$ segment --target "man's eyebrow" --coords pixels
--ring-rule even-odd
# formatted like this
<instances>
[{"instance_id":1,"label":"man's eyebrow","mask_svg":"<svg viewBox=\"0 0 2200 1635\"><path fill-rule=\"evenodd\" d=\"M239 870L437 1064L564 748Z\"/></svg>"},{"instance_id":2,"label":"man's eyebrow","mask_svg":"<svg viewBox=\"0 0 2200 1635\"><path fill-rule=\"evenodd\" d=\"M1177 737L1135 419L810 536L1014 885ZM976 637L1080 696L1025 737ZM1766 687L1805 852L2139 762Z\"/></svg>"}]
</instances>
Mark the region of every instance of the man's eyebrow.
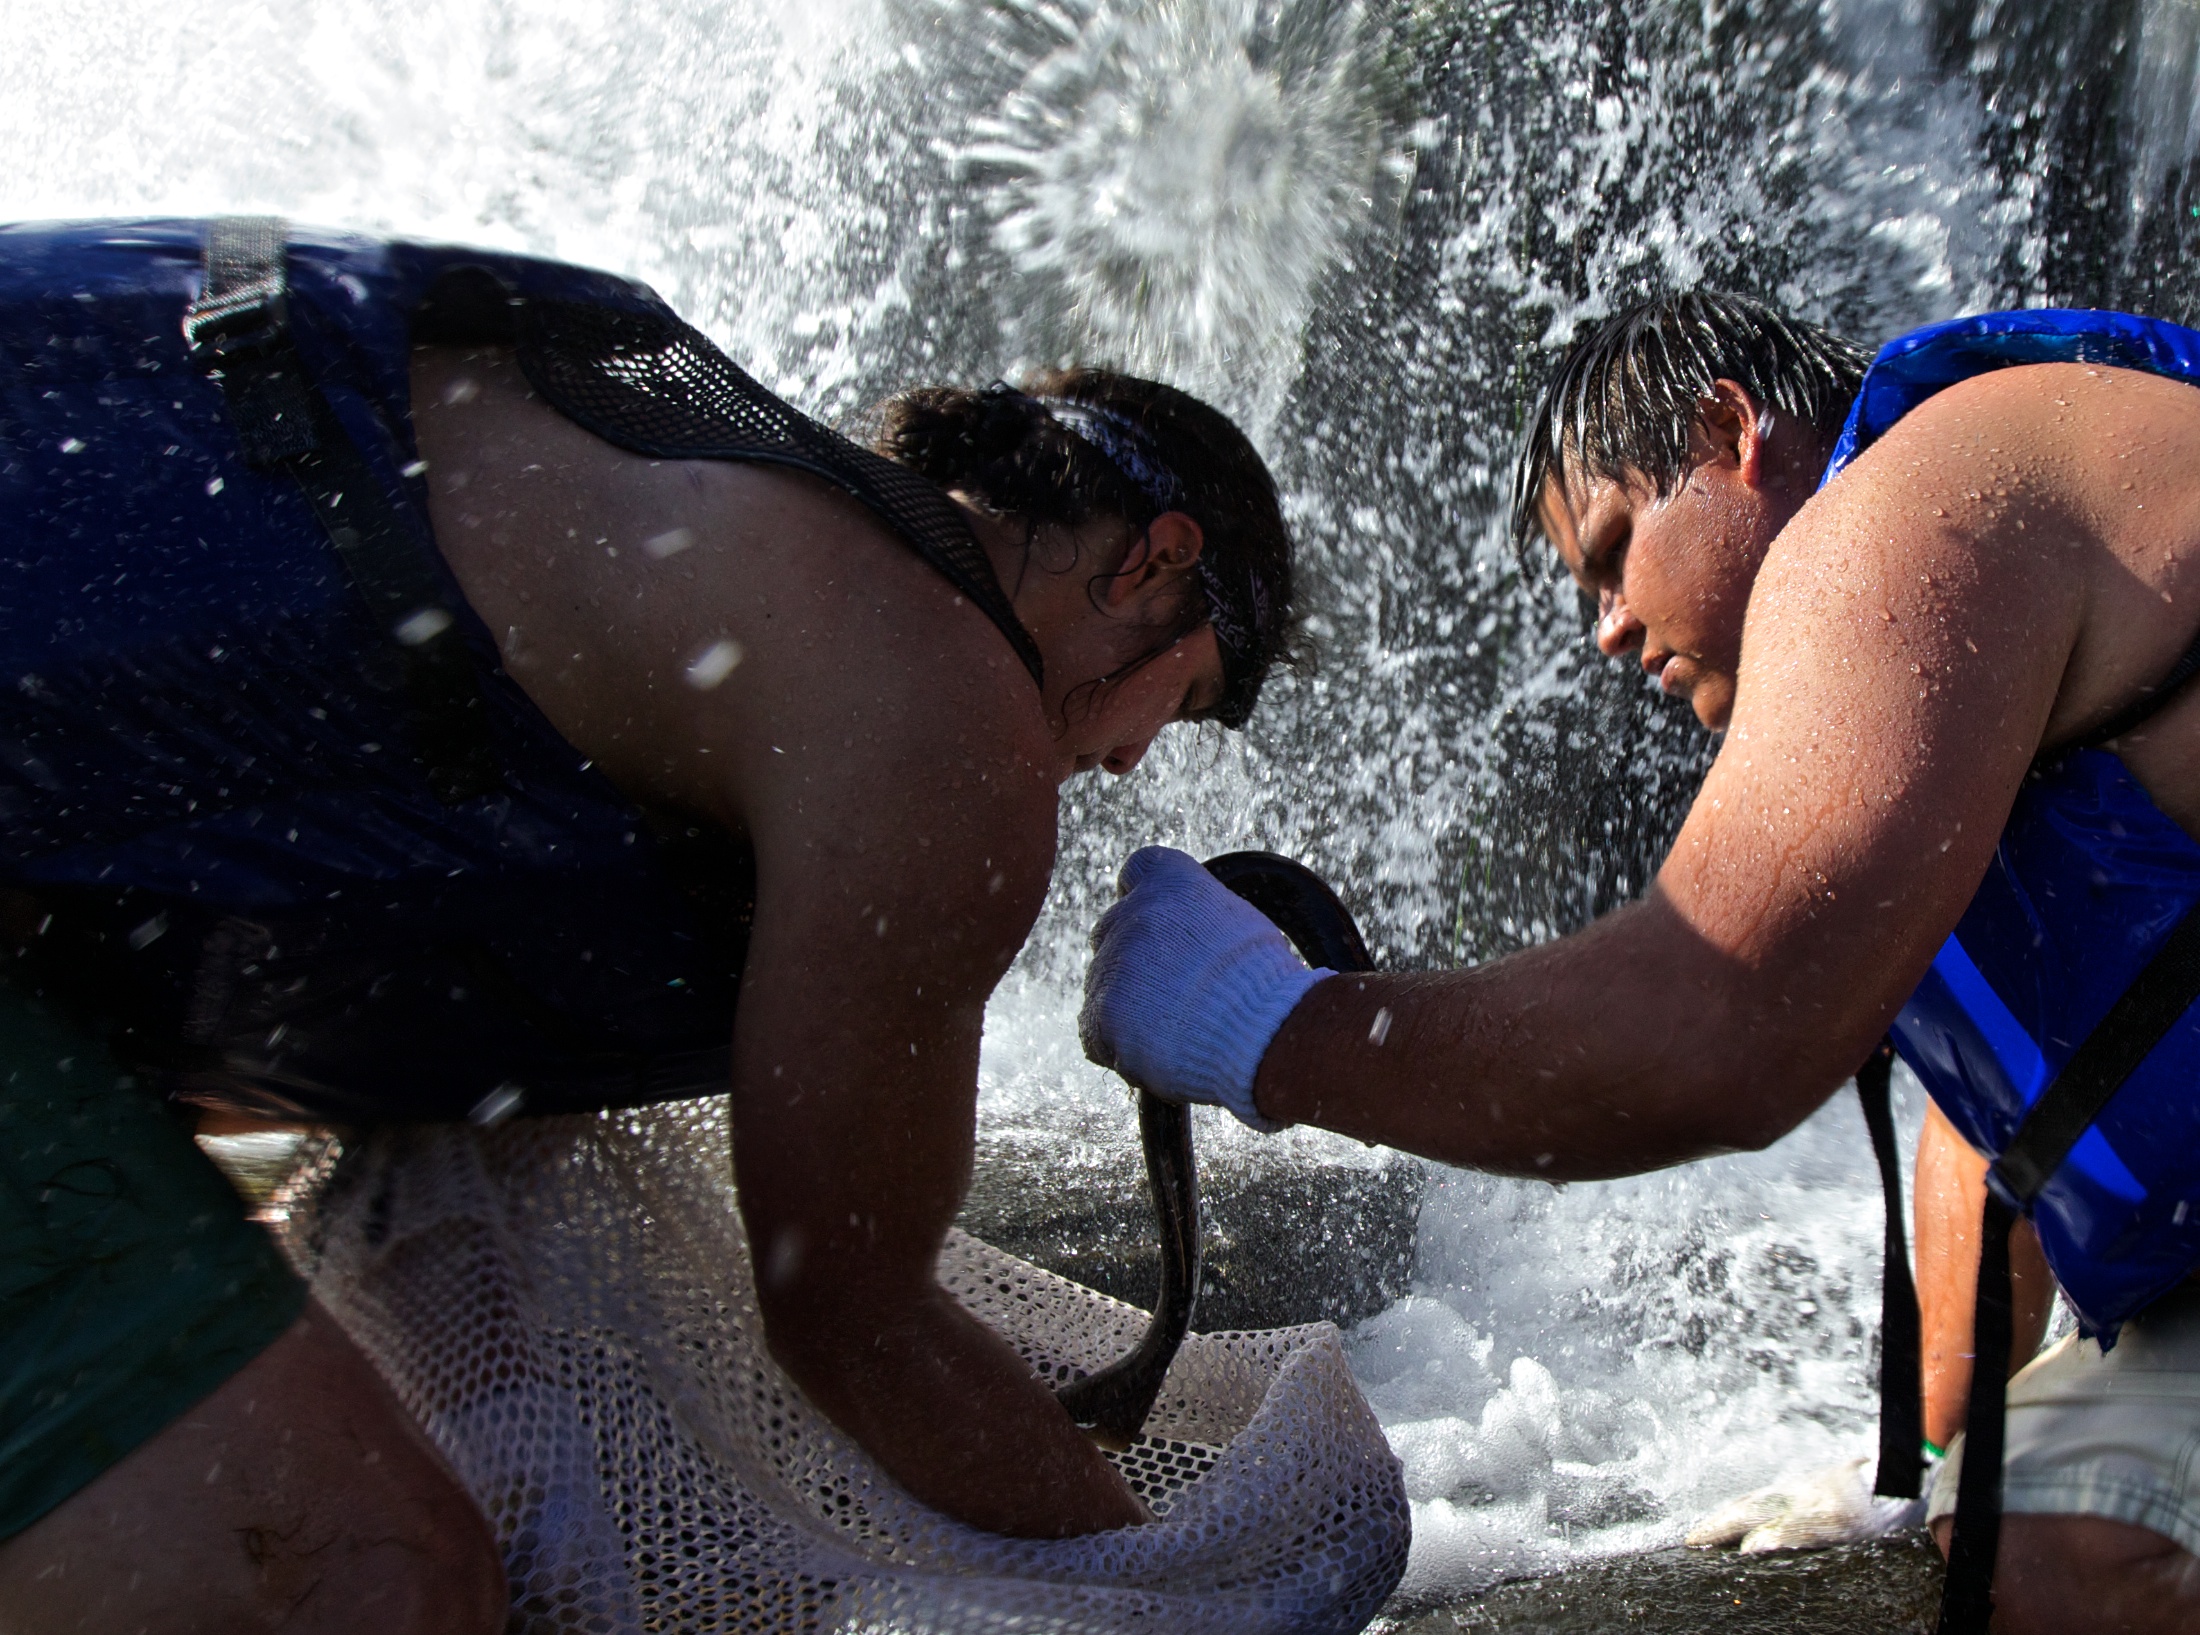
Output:
<instances>
[{"instance_id":1,"label":"man's eyebrow","mask_svg":"<svg viewBox=\"0 0 2200 1635\"><path fill-rule=\"evenodd\" d=\"M1576 517L1575 541L1583 569L1594 571L1631 537L1631 522L1623 515L1612 515L1592 529L1584 529Z\"/></svg>"},{"instance_id":2,"label":"man's eyebrow","mask_svg":"<svg viewBox=\"0 0 2200 1635\"><path fill-rule=\"evenodd\" d=\"M1555 479L1547 485L1536 512L1537 521L1547 544L1562 557L1561 532L1571 535L1577 548L1582 545L1581 518L1562 487Z\"/></svg>"}]
</instances>

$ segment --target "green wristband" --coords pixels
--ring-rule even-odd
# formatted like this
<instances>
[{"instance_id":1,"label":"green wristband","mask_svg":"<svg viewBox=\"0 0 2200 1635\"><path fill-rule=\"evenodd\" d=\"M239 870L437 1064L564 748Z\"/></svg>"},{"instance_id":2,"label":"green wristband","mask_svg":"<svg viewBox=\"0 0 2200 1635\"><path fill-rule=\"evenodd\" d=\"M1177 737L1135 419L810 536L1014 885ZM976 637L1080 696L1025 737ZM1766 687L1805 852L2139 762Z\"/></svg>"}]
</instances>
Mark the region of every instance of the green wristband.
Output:
<instances>
[{"instance_id":1,"label":"green wristband","mask_svg":"<svg viewBox=\"0 0 2200 1635\"><path fill-rule=\"evenodd\" d=\"M1921 1439L1921 1451L1929 1458L1937 1461L1945 1458L1945 1450L1935 1445L1928 1439Z\"/></svg>"}]
</instances>

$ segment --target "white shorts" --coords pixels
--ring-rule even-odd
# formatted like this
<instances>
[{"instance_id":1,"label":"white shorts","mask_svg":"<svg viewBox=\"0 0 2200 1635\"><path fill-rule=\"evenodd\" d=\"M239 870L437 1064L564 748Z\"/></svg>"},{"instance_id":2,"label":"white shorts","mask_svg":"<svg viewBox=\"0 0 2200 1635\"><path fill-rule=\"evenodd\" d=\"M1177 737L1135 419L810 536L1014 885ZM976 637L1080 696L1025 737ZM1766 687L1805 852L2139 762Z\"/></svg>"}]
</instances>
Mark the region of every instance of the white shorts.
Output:
<instances>
[{"instance_id":1,"label":"white shorts","mask_svg":"<svg viewBox=\"0 0 2200 1635\"><path fill-rule=\"evenodd\" d=\"M2145 1527L2200 1555L2200 1288L2188 1283L2124 1326L2116 1347L2104 1355L2097 1343L2072 1334L2037 1357L2013 1378L2009 1386L2003 1504L2005 1513L2095 1516ZM1927 1508L1929 1521L1954 1514L1964 1438L1957 1436L1939 1470Z\"/></svg>"}]
</instances>

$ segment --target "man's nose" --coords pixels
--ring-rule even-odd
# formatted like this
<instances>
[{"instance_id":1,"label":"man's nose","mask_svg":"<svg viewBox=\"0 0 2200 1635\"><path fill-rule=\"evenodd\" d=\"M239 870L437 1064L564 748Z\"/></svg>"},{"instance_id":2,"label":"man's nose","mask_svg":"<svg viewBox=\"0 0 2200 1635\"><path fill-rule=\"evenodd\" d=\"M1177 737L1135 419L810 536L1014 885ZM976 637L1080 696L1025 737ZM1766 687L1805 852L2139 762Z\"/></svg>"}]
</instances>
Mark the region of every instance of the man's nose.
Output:
<instances>
[{"instance_id":1,"label":"man's nose","mask_svg":"<svg viewBox=\"0 0 2200 1635\"><path fill-rule=\"evenodd\" d=\"M1102 759L1101 765L1105 771L1116 776L1124 776L1136 768L1151 745L1154 735L1150 735L1140 740L1117 746L1109 751Z\"/></svg>"},{"instance_id":2,"label":"man's nose","mask_svg":"<svg viewBox=\"0 0 2200 1635\"><path fill-rule=\"evenodd\" d=\"M1595 640L1600 652L1607 656L1616 657L1636 649L1645 640L1646 628L1632 613L1623 597L1611 588L1599 592L1599 613L1595 631Z\"/></svg>"}]
</instances>

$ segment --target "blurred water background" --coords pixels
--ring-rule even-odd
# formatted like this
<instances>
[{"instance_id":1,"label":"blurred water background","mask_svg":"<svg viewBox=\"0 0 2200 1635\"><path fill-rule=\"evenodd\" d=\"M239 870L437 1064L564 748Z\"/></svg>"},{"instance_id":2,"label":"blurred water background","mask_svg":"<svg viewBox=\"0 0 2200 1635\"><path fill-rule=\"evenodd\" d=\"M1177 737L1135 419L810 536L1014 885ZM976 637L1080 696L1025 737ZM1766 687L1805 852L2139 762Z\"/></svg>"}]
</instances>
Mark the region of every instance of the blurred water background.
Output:
<instances>
[{"instance_id":1,"label":"blurred water background","mask_svg":"<svg viewBox=\"0 0 2200 1635\"><path fill-rule=\"evenodd\" d=\"M302 220L528 249L645 277L769 385L830 418L920 379L979 383L1036 364L1095 359L1173 379L1240 415L1277 470L1309 569L1318 665L1271 694L1251 732L1172 734L1134 778L1072 789L1054 896L988 1022L983 1119L1060 1143L1129 1125L1122 1089L1078 1058L1072 1028L1083 932L1134 844L1286 850L1339 882L1385 963L1416 968L1478 961L1574 927L1644 888L1711 752L1686 715L1592 653L1572 590L1513 562L1501 536L1502 492L1524 402L1574 327L1652 289L1708 283L1764 295L1866 342L1960 311L2042 302L2200 316L2199 9L2192 0L771 0L99 0L0 11L9 90L0 101L0 217L274 210ZM1355 1362L1409 1470L1417 1530L1408 1589L1434 1595L1674 1540L1693 1511L1786 1468L1872 1447L1880 1209L1861 1121L1845 1096L1776 1149L1628 1182L1567 1188L1433 1172L1422 1209L1414 1292L1360 1329ZM1366 1164L1350 1144L1294 1133L1305 1164ZM1203 1118L1210 1153L1252 1139Z\"/></svg>"}]
</instances>

